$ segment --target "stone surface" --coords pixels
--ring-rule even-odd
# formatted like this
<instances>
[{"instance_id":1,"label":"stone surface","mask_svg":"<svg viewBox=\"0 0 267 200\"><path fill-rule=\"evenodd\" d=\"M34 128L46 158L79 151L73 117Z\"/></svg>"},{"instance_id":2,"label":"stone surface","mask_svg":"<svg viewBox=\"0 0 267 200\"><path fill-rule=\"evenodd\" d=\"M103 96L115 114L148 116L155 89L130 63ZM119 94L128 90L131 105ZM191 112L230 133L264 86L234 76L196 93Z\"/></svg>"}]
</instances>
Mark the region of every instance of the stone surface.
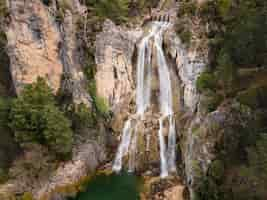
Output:
<instances>
[{"instance_id":1,"label":"stone surface","mask_svg":"<svg viewBox=\"0 0 267 200\"><path fill-rule=\"evenodd\" d=\"M91 174L93 174L97 166L107 158L103 150L104 149L94 142L88 142L81 145L76 146L73 151L73 156L72 160L56 164L53 156L49 155L49 152L44 147L36 145L30 145L24 148L25 150L23 154L17 159L10 170L11 179L3 185L0 185L0 196L1 200L7 200L14 195L18 194L22 194L25 192L31 192L36 200L47 200L52 199L56 196L59 197L63 197L71 194L60 193L60 189L64 188L73 187L73 185L80 183L82 179Z\"/></svg>"},{"instance_id":2,"label":"stone surface","mask_svg":"<svg viewBox=\"0 0 267 200\"><path fill-rule=\"evenodd\" d=\"M37 77L42 77L46 79L49 85L55 93L61 88L66 89L65 81L62 86L62 77L68 77L68 88L76 104L84 103L86 105L90 106L91 100L85 89L85 79L81 65L81 56L82 52L78 50L79 44L76 37L76 23L78 19L84 12L85 8L81 6L78 0L67 1L71 8L66 8L62 24L56 21L55 16L58 11L57 5L54 0L51 7L46 6L39 0L35 1L31 0L26 1L16 0L9 1L10 19L6 31L8 43L8 54L10 58L10 65L13 82L18 95L24 85L36 81Z\"/></svg>"},{"instance_id":3,"label":"stone surface","mask_svg":"<svg viewBox=\"0 0 267 200\"><path fill-rule=\"evenodd\" d=\"M193 112L195 110L199 99L199 95L196 89L196 82L197 78L204 70L207 62L207 58L205 56L201 55L197 48L192 47L187 49L173 29L170 29L165 35L166 49L171 58L175 60L176 65L179 76L181 83L183 98L184 106Z\"/></svg>"},{"instance_id":4,"label":"stone surface","mask_svg":"<svg viewBox=\"0 0 267 200\"><path fill-rule=\"evenodd\" d=\"M39 1L27 1L27 2L19 0L9 0L10 22L6 30L8 42L8 46L7 46L11 64L11 72L15 88L18 93L22 88L24 84L35 82L38 76L46 78L49 84L55 92L60 86L61 76L63 72L63 66L59 58L58 46L61 39L59 32L54 22L49 15L47 8Z\"/></svg>"},{"instance_id":5,"label":"stone surface","mask_svg":"<svg viewBox=\"0 0 267 200\"><path fill-rule=\"evenodd\" d=\"M133 67L132 58L134 60L135 44L142 35L142 30L124 30L123 28L116 26L111 20L105 20L103 27L103 31L97 35L96 42L96 56L97 71L95 79L96 79L97 91L98 95L102 97L106 100L113 111L124 103L129 104L134 92L134 82Z\"/></svg>"}]
</instances>

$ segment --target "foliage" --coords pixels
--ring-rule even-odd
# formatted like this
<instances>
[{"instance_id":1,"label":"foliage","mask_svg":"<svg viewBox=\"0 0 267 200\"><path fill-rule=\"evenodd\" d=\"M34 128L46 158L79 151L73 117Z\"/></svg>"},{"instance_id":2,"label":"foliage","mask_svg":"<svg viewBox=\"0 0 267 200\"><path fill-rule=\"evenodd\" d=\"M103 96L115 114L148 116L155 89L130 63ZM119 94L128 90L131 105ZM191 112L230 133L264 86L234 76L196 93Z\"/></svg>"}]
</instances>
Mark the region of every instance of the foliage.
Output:
<instances>
[{"instance_id":1,"label":"foliage","mask_svg":"<svg viewBox=\"0 0 267 200\"><path fill-rule=\"evenodd\" d=\"M26 85L21 94L17 99L13 100L10 113L10 121L9 126L13 131L15 135L16 140L20 143L31 142L37 142L48 146L57 153L64 155L71 151L72 141L72 132L70 128L70 122L65 117L61 111L56 107L54 97L52 91L46 83L44 79L38 78L37 82L32 84Z\"/></svg>"},{"instance_id":2,"label":"foliage","mask_svg":"<svg viewBox=\"0 0 267 200\"><path fill-rule=\"evenodd\" d=\"M11 100L7 98L4 98L0 97L0 126L3 127L3 126L6 127L8 123L8 117L11 107Z\"/></svg>"},{"instance_id":3,"label":"foliage","mask_svg":"<svg viewBox=\"0 0 267 200\"><path fill-rule=\"evenodd\" d=\"M8 179L8 173L5 169L1 168L0 169L0 184L1 184L7 181Z\"/></svg>"},{"instance_id":4,"label":"foliage","mask_svg":"<svg viewBox=\"0 0 267 200\"><path fill-rule=\"evenodd\" d=\"M184 43L187 45L189 45L191 41L192 37L192 33L189 29L185 29L179 34L182 41Z\"/></svg>"},{"instance_id":5,"label":"foliage","mask_svg":"<svg viewBox=\"0 0 267 200\"><path fill-rule=\"evenodd\" d=\"M237 98L238 101L243 104L251 107L252 108L267 107L267 101L266 103L267 93L267 87L265 86L262 86L258 87L253 87L246 90L242 92L238 93Z\"/></svg>"},{"instance_id":6,"label":"foliage","mask_svg":"<svg viewBox=\"0 0 267 200\"><path fill-rule=\"evenodd\" d=\"M83 104L79 104L70 112L72 112L71 119L72 117L73 127L75 131L75 132L79 132L81 129L95 125L96 121L96 117L94 112L91 111L88 107Z\"/></svg>"},{"instance_id":7,"label":"foliage","mask_svg":"<svg viewBox=\"0 0 267 200\"><path fill-rule=\"evenodd\" d=\"M109 110L109 108L107 104L107 103L104 98L97 96L95 98L94 96L94 101L98 112L102 115L104 116L108 114Z\"/></svg>"},{"instance_id":8,"label":"foliage","mask_svg":"<svg viewBox=\"0 0 267 200\"><path fill-rule=\"evenodd\" d=\"M203 108L207 111L210 112L214 111L219 106L223 99L224 98L220 95L216 93L211 90L206 90L201 94L200 103L202 107Z\"/></svg>"},{"instance_id":9,"label":"foliage","mask_svg":"<svg viewBox=\"0 0 267 200\"><path fill-rule=\"evenodd\" d=\"M224 163L220 160L216 160L214 161L213 161L209 169L209 176L211 176L214 180L219 181L221 180L224 174Z\"/></svg>"},{"instance_id":10,"label":"foliage","mask_svg":"<svg viewBox=\"0 0 267 200\"><path fill-rule=\"evenodd\" d=\"M130 1L128 0L112 0L114 1L106 0L86 0L86 3L89 8L91 8L92 12L94 12L94 15L97 16L102 19L105 18L109 18L115 22L118 23L120 23L124 22L127 18L129 10L129 5Z\"/></svg>"},{"instance_id":11,"label":"foliage","mask_svg":"<svg viewBox=\"0 0 267 200\"><path fill-rule=\"evenodd\" d=\"M204 73L201 73L197 80L196 85L196 86L199 91L204 91L206 89L215 90L216 88L216 80L215 76L211 73L207 72L202 72Z\"/></svg>"},{"instance_id":12,"label":"foliage","mask_svg":"<svg viewBox=\"0 0 267 200\"><path fill-rule=\"evenodd\" d=\"M249 164L248 162L250 168L252 168L253 172L266 181L267 181L267 134L261 134L260 138L257 141L255 145L247 149L248 159Z\"/></svg>"},{"instance_id":13,"label":"foliage","mask_svg":"<svg viewBox=\"0 0 267 200\"><path fill-rule=\"evenodd\" d=\"M187 15L185 14L191 15L195 15L197 9L196 4L195 2L189 1L181 1L179 8L179 15Z\"/></svg>"},{"instance_id":14,"label":"foliage","mask_svg":"<svg viewBox=\"0 0 267 200\"><path fill-rule=\"evenodd\" d=\"M266 55L267 46L266 42L261 42L266 40L267 34L267 30L262 28L266 26L267 20L266 21L267 15L266 11L267 5L266 1L254 0L245 0L240 3L236 0L217 0L213 1L208 1L201 6L200 11L202 18L210 23L213 23L213 27L217 27L218 31L214 34L214 38L222 38L221 42L217 46L218 51L223 50L229 57L229 58L235 67L262 66L266 64L265 53Z\"/></svg>"},{"instance_id":15,"label":"foliage","mask_svg":"<svg viewBox=\"0 0 267 200\"><path fill-rule=\"evenodd\" d=\"M0 0L0 21L5 17L8 15L8 9L6 5L6 0Z\"/></svg>"},{"instance_id":16,"label":"foliage","mask_svg":"<svg viewBox=\"0 0 267 200\"><path fill-rule=\"evenodd\" d=\"M22 196L21 200L33 200L33 197L31 193L27 192L25 192Z\"/></svg>"},{"instance_id":17,"label":"foliage","mask_svg":"<svg viewBox=\"0 0 267 200\"><path fill-rule=\"evenodd\" d=\"M223 51L220 52L218 59L218 64L216 72L217 78L220 82L222 87L224 88L225 92L230 92L233 88L234 82L236 79L237 74L236 69L232 63L230 58L228 54Z\"/></svg>"}]
</instances>

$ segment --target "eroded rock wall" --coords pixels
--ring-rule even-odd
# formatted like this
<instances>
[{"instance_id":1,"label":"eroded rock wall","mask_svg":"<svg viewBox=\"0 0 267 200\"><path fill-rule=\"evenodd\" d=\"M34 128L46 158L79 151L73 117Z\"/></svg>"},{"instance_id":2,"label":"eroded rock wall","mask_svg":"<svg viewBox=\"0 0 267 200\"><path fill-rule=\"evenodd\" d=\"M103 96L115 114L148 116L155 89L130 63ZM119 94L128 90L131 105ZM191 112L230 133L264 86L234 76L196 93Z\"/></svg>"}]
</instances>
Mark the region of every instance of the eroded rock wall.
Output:
<instances>
[{"instance_id":1,"label":"eroded rock wall","mask_svg":"<svg viewBox=\"0 0 267 200\"><path fill-rule=\"evenodd\" d=\"M63 66L59 57L59 43L61 39L59 31L54 21L51 17L47 9L41 1L29 1L13 0L9 2L9 10L10 14L9 23L6 32L8 43L7 47L8 49L8 54L10 58L11 71L14 85L18 94L25 84L34 82L38 76L46 78L50 86L56 91L58 90L60 86L61 76L63 72Z\"/></svg>"},{"instance_id":2,"label":"eroded rock wall","mask_svg":"<svg viewBox=\"0 0 267 200\"><path fill-rule=\"evenodd\" d=\"M64 10L60 11L61 1L51 1L51 5L47 6L39 0L34 1L32 0L23 1L19 0L12 1L8 1L8 8L10 13L8 25L6 29L6 33L8 42L8 54L10 58L10 64L11 72L16 92L19 93L24 85L36 81L37 77L41 77L46 79L49 85L56 93L60 89L67 89L71 94L75 103L78 104L83 103L90 106L91 100L85 89L85 79L81 65L82 61L82 54L79 43L76 36L77 32L77 21L85 12L86 8L80 4L78 0L72 0L65 2L69 7L65 6ZM64 12L63 20L56 17L59 12Z\"/></svg>"},{"instance_id":3,"label":"eroded rock wall","mask_svg":"<svg viewBox=\"0 0 267 200\"><path fill-rule=\"evenodd\" d=\"M97 35L96 42L96 56L97 72L95 77L96 81L97 91L98 95L104 98L111 108L112 112L124 105L121 104L129 104L131 99L134 98L134 89L135 87L134 82L135 82L133 74L133 62L135 50L135 45L141 37L143 32L142 29L130 30L124 29L115 25L111 20L105 20L103 27L103 31Z\"/></svg>"}]
</instances>

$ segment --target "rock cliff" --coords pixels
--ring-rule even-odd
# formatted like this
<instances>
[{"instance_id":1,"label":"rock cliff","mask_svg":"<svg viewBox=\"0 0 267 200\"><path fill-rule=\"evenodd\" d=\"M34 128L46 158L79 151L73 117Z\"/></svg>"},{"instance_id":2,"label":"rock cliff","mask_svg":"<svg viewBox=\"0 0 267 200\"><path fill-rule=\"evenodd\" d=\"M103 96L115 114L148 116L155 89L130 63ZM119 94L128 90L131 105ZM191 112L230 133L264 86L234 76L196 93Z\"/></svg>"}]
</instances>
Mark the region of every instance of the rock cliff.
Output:
<instances>
[{"instance_id":1,"label":"rock cliff","mask_svg":"<svg viewBox=\"0 0 267 200\"><path fill-rule=\"evenodd\" d=\"M85 8L76 0L68 2L69 7L64 8L64 19L57 19L56 16L58 13L60 4L53 0L49 7L40 1L8 1L9 18L7 23L6 32L8 43L7 47L10 60L10 67L15 89L18 94L24 85L36 81L37 77L44 77L55 93L60 89L69 90L76 104L83 103L89 106L91 99L85 90L85 80L81 66L82 58L82 52L79 51L79 43L76 37L77 31L77 20L83 15Z\"/></svg>"}]
</instances>

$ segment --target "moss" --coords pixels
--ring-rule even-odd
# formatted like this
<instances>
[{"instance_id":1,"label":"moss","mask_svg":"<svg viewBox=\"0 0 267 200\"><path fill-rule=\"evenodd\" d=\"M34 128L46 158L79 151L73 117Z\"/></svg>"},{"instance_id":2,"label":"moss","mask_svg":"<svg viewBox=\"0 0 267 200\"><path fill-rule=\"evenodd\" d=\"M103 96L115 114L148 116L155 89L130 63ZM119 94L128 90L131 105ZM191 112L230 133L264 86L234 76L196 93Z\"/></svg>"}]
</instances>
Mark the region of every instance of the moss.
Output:
<instances>
[{"instance_id":1,"label":"moss","mask_svg":"<svg viewBox=\"0 0 267 200\"><path fill-rule=\"evenodd\" d=\"M188 29L183 30L180 34L179 33L180 38L184 44L185 43L188 47L190 45L192 37L192 32Z\"/></svg>"},{"instance_id":2,"label":"moss","mask_svg":"<svg viewBox=\"0 0 267 200\"><path fill-rule=\"evenodd\" d=\"M223 17L227 16L227 15L229 12L231 6L232 0L219 0L218 3L219 3L218 8L220 15Z\"/></svg>"},{"instance_id":3,"label":"moss","mask_svg":"<svg viewBox=\"0 0 267 200\"><path fill-rule=\"evenodd\" d=\"M191 164L192 164L192 168L194 173L197 178L201 178L203 176L203 172L201 168L200 163L198 160L193 160Z\"/></svg>"},{"instance_id":4,"label":"moss","mask_svg":"<svg viewBox=\"0 0 267 200\"><path fill-rule=\"evenodd\" d=\"M8 178L8 172L4 169L0 168L0 184L4 183L8 180L9 176Z\"/></svg>"},{"instance_id":5,"label":"moss","mask_svg":"<svg viewBox=\"0 0 267 200\"><path fill-rule=\"evenodd\" d=\"M0 20L2 20L2 18L6 17L8 14L9 13L8 10L6 3L6 0L0 0Z\"/></svg>"},{"instance_id":6,"label":"moss","mask_svg":"<svg viewBox=\"0 0 267 200\"><path fill-rule=\"evenodd\" d=\"M223 162L219 160L214 160L216 161L213 161L210 167L209 171L209 175L214 179L218 181L219 180L221 180L224 174L224 170L225 170Z\"/></svg>"},{"instance_id":7,"label":"moss","mask_svg":"<svg viewBox=\"0 0 267 200\"><path fill-rule=\"evenodd\" d=\"M34 200L34 199L31 193L27 192L25 192L22 196L21 200Z\"/></svg>"},{"instance_id":8,"label":"moss","mask_svg":"<svg viewBox=\"0 0 267 200\"><path fill-rule=\"evenodd\" d=\"M187 14L188 15L195 15L197 9L196 4L195 2L188 1L186 2L181 2L179 8L179 15L182 16Z\"/></svg>"},{"instance_id":9,"label":"moss","mask_svg":"<svg viewBox=\"0 0 267 200\"><path fill-rule=\"evenodd\" d=\"M105 99L101 97L96 96L94 102L95 100L95 104L98 112L102 115L107 115L109 111L109 108L107 103Z\"/></svg>"},{"instance_id":10,"label":"moss","mask_svg":"<svg viewBox=\"0 0 267 200\"><path fill-rule=\"evenodd\" d=\"M216 82L217 82L215 77L212 73L206 72L202 72L204 73L201 73L196 82L196 84L197 90L202 92L206 90L206 89L215 90L217 86Z\"/></svg>"}]
</instances>

